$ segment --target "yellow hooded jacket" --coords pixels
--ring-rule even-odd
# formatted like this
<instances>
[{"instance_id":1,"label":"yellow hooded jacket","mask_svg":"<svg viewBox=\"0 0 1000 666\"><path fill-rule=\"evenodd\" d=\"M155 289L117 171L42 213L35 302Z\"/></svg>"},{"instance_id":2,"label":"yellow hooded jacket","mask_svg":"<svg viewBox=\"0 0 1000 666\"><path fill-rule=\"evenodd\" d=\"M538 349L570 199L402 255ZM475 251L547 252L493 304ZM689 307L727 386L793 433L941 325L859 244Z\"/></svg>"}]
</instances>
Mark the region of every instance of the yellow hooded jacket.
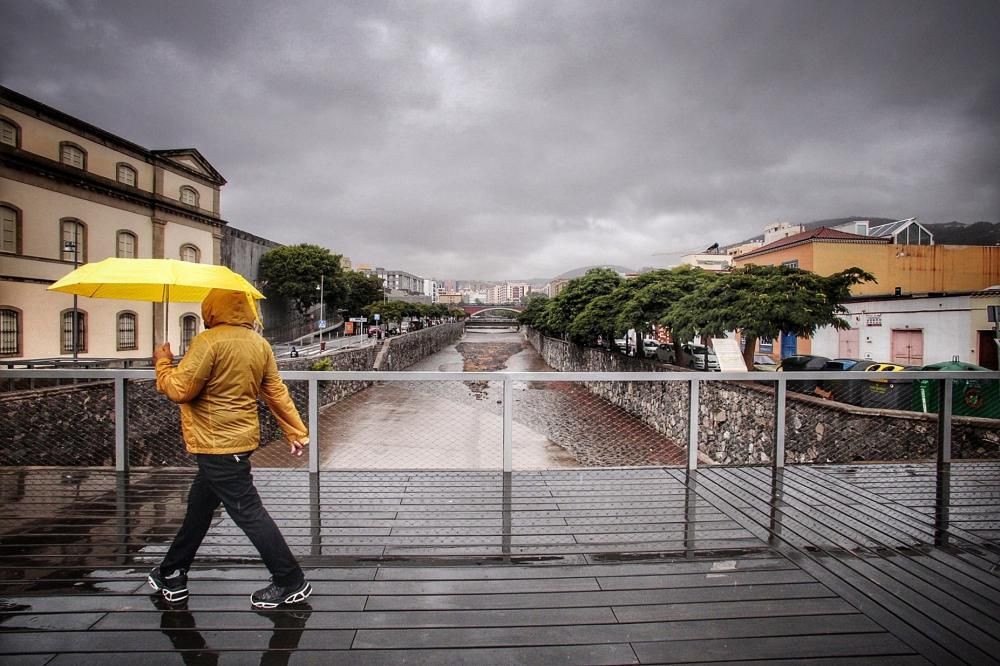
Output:
<instances>
[{"instance_id":1,"label":"yellow hooded jacket","mask_svg":"<svg viewBox=\"0 0 1000 666\"><path fill-rule=\"evenodd\" d=\"M258 448L260 434L257 405L258 395L266 402L288 440L303 439L308 433L279 374L271 347L252 327L256 317L249 299L241 292L214 289L202 301L202 315L206 330L195 337L180 363L175 367L165 358L156 362L156 383L158 391L180 405L182 429L187 451L196 454L223 454L247 452Z\"/></svg>"}]
</instances>

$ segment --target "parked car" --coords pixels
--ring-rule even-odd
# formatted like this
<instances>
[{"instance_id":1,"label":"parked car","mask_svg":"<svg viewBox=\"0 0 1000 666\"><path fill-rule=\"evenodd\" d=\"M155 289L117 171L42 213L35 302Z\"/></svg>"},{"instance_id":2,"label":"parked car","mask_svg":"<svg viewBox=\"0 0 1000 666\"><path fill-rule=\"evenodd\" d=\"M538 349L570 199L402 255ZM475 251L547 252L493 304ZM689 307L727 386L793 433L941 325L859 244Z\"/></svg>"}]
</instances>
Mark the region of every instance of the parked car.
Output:
<instances>
[{"instance_id":1,"label":"parked car","mask_svg":"<svg viewBox=\"0 0 1000 666\"><path fill-rule=\"evenodd\" d=\"M754 354L753 361L753 368L759 371L775 371L779 368L777 362L769 356L765 354Z\"/></svg>"},{"instance_id":2,"label":"parked car","mask_svg":"<svg viewBox=\"0 0 1000 666\"><path fill-rule=\"evenodd\" d=\"M643 348L645 356L651 356L655 355L660 345L657 341L650 339L644 339L643 342Z\"/></svg>"},{"instance_id":3,"label":"parked car","mask_svg":"<svg viewBox=\"0 0 1000 666\"><path fill-rule=\"evenodd\" d=\"M827 364L832 360L826 357L811 355L795 355L784 358L778 368L779 371L786 372L820 371L825 370ZM797 392L810 394L814 393L819 385L818 380L797 380L787 382L788 389Z\"/></svg>"},{"instance_id":4,"label":"parked car","mask_svg":"<svg viewBox=\"0 0 1000 666\"><path fill-rule=\"evenodd\" d=\"M658 345L655 354L657 359L665 363L676 364L676 355L672 344L663 343Z\"/></svg>"},{"instance_id":5,"label":"parked car","mask_svg":"<svg viewBox=\"0 0 1000 666\"><path fill-rule=\"evenodd\" d=\"M691 343L688 343L681 346L680 365L697 370L701 370L720 371L718 359L714 351L704 346ZM706 366L706 358L707 360L707 369Z\"/></svg>"}]
</instances>

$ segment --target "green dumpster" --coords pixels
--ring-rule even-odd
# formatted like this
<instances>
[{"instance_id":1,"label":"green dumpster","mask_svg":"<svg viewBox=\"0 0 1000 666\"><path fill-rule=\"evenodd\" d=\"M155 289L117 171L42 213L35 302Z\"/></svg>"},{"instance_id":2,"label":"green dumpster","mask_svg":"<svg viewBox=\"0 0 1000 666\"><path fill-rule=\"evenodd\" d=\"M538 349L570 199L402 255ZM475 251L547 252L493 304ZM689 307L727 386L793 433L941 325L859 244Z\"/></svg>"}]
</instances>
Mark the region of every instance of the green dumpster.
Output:
<instances>
[{"instance_id":1,"label":"green dumpster","mask_svg":"<svg viewBox=\"0 0 1000 666\"><path fill-rule=\"evenodd\" d=\"M1000 418L1000 382L993 380L966 379L953 381L953 415L972 416L987 418ZM913 410L931 413L938 413L940 384L939 380L917 380L913 396ZM957 361L948 361L923 366L919 370L926 371L989 371L988 369L974 364Z\"/></svg>"}]
</instances>

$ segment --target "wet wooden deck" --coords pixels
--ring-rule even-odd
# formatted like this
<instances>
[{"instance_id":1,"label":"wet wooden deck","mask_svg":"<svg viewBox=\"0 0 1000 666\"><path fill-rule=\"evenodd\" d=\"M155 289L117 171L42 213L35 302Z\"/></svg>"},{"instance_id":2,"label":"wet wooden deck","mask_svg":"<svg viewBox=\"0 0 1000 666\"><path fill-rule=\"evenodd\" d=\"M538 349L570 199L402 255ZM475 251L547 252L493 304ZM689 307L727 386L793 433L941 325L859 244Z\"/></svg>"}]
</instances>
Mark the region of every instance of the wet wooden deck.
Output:
<instances>
[{"instance_id":1,"label":"wet wooden deck","mask_svg":"<svg viewBox=\"0 0 1000 666\"><path fill-rule=\"evenodd\" d=\"M1000 463L955 463L940 483L933 464L792 467L776 475L768 468L634 469L532 472L330 472L314 477L300 470L257 470L258 486L316 589L307 603L282 611L252 612L247 596L267 579L248 541L223 514L208 536L190 580L191 598L183 607L167 607L149 594L144 575L164 551L182 516L189 470L135 470L126 478L103 469L0 469L0 664L626 664L784 661L788 663L995 663L1000 651Z\"/></svg>"}]
</instances>

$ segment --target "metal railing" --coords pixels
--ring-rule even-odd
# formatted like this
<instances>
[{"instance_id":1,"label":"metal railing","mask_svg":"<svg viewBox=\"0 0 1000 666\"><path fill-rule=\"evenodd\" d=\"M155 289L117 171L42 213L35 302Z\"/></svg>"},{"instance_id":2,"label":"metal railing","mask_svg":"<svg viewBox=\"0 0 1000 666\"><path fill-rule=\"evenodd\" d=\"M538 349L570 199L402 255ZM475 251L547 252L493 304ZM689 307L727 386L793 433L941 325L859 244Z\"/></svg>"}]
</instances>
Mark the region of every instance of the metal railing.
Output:
<instances>
[{"instance_id":1,"label":"metal railing","mask_svg":"<svg viewBox=\"0 0 1000 666\"><path fill-rule=\"evenodd\" d=\"M331 444L320 430L321 409L374 386L395 385L427 394L443 382L470 387L480 413L489 413L500 422L498 467L506 473L514 469L515 387L520 398L529 386L582 386L623 413L672 438L678 448L677 462L691 470L706 462L726 462L726 457L710 449L726 438L763 441L764 454L760 460L780 469L787 462L811 459L788 451L789 434L808 433L811 447L845 423L865 437L880 434L892 439L903 425L933 447L930 456L943 463L952 461L955 387L973 382L987 390L983 400L995 401L1000 372L934 372L922 371L866 373L863 379L837 372L761 373L680 372L601 373L549 372L334 372L286 371L281 374L299 398L300 409L309 429L308 471L321 471L320 450ZM141 387L145 395L155 395L150 385L155 373L149 370L0 370L0 381L68 378L109 383L113 394L113 456L114 469L127 472L130 462L130 416L149 420L154 415L176 434L176 415L163 408L170 405L160 396L163 406L130 407L130 392ZM788 389L792 385L842 381L880 382L894 387L906 381L933 388L932 413L906 412L881 407L844 405ZM746 430L726 431L716 421L742 400L762 431L751 436ZM23 431L38 426L19 423L26 413L7 411L0 447L18 446L24 439ZM985 433L997 433L1000 420L961 417ZM596 415L586 429L610 423L605 415ZM77 429L71 417L61 436L68 437ZM657 464L655 456L624 464ZM596 465L616 466L614 458L597 459ZM741 444L737 441L726 454L733 458ZM608 439L626 436L616 430L607 432ZM816 461L832 461L827 453L811 458ZM664 412L673 419L675 425L664 424ZM464 418L457 410L451 418ZM3 399L9 401L15 396L9 393ZM984 457L996 457L989 450Z\"/></svg>"}]
</instances>

